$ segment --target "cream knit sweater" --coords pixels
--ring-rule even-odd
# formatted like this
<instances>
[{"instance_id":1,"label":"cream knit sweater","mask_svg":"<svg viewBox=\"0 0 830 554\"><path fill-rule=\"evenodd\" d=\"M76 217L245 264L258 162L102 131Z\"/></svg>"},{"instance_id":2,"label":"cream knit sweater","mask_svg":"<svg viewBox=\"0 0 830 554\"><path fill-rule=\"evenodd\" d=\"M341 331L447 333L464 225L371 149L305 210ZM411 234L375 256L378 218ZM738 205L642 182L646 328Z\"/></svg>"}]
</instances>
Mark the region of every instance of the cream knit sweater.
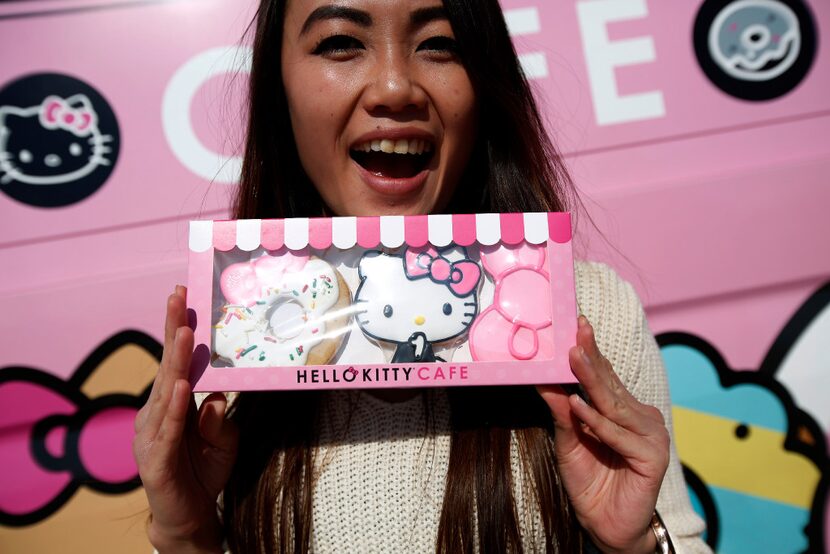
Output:
<instances>
[{"instance_id":1,"label":"cream knit sweater","mask_svg":"<svg viewBox=\"0 0 830 554\"><path fill-rule=\"evenodd\" d=\"M434 552L449 460L449 405L444 389L428 389L424 393L403 402L388 403L362 391L336 390L328 393L323 413L317 467L318 476L313 495L312 551L318 553L423 553ZM576 266L577 299L580 310L594 326L598 345L620 375L623 383L637 399L661 410L671 431L672 421L666 375L657 345L647 325L641 304L631 285L623 281L609 268L601 264L578 262ZM656 506L671 534L677 553L711 552L700 537L705 525L691 508L676 451L672 445L671 459ZM521 480L517 478L514 492L525 553L541 552L544 538L542 523ZM435 433L426 433L424 395L430 404ZM513 476L522 474L516 449L512 453Z\"/></svg>"},{"instance_id":2,"label":"cream knit sweater","mask_svg":"<svg viewBox=\"0 0 830 554\"><path fill-rule=\"evenodd\" d=\"M374 553L434 551L449 460L449 407L444 389L431 389L426 392L435 423L435 434L425 432L426 426L423 394L399 403L388 403L361 391L332 391L324 411L318 465L319 476L313 495L313 552L357 552ZM647 325L639 299L633 289L606 266L594 263L576 263L577 298L580 309L594 325L599 347L620 375L624 384L640 401L660 408L671 430L670 401L665 373L657 345ZM705 527L690 505L676 452L672 446L671 460L658 500L658 510L671 534L678 552L709 552L708 548L699 537ZM518 483L515 492L525 552L539 552L544 538L541 521L530 502L530 495ZM521 475L518 454L513 450L513 474Z\"/></svg>"}]
</instances>

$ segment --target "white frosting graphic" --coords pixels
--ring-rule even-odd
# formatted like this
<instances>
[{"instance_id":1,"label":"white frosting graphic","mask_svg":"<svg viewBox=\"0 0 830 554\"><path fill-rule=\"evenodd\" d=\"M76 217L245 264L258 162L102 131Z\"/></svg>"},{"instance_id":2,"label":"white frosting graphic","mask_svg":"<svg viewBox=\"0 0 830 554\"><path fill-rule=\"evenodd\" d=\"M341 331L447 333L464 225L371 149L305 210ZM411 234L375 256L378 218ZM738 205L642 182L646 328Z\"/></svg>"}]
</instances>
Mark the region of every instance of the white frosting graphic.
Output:
<instances>
[{"instance_id":1,"label":"white frosting graphic","mask_svg":"<svg viewBox=\"0 0 830 554\"><path fill-rule=\"evenodd\" d=\"M256 287L259 291L251 303L231 303L223 305L221 318L214 326L214 352L236 367L298 366L307 364L309 351L321 342L326 332L325 315L339 300L340 293L337 276L331 265L321 259L311 259L296 271L285 271L275 280ZM225 270L233 272L233 266Z\"/></svg>"}]
</instances>

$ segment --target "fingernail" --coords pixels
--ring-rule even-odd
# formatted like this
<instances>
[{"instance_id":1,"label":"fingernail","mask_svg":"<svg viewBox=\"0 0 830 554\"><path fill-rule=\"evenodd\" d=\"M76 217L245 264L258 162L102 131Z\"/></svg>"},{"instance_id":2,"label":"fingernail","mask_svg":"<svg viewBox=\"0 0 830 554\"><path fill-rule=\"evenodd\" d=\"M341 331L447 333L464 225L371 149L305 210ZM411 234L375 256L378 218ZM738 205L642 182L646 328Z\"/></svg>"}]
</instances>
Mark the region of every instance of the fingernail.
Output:
<instances>
[{"instance_id":1,"label":"fingernail","mask_svg":"<svg viewBox=\"0 0 830 554\"><path fill-rule=\"evenodd\" d=\"M580 315L578 318L578 326L581 327L582 327L588 324L588 320L587 319L584 315Z\"/></svg>"},{"instance_id":2,"label":"fingernail","mask_svg":"<svg viewBox=\"0 0 830 554\"><path fill-rule=\"evenodd\" d=\"M176 406L180 384L178 380L173 384L174 385L169 401L169 407L172 408Z\"/></svg>"},{"instance_id":3,"label":"fingernail","mask_svg":"<svg viewBox=\"0 0 830 554\"><path fill-rule=\"evenodd\" d=\"M583 398L579 395L578 394L574 394L570 396L573 398L574 398L577 403L583 405L587 405L587 404Z\"/></svg>"},{"instance_id":4,"label":"fingernail","mask_svg":"<svg viewBox=\"0 0 830 554\"><path fill-rule=\"evenodd\" d=\"M589 366L592 366L592 362L591 360L582 346L579 346L578 348L580 355L581 358L584 363Z\"/></svg>"}]
</instances>

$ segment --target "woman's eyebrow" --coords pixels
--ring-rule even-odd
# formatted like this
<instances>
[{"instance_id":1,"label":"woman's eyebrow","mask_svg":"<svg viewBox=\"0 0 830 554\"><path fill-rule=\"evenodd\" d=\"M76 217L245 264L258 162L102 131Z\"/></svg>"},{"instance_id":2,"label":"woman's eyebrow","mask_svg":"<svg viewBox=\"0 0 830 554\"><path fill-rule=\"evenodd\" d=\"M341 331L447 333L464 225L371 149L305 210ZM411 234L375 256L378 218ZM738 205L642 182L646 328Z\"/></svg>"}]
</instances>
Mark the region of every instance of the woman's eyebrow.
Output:
<instances>
[{"instance_id":1,"label":"woman's eyebrow","mask_svg":"<svg viewBox=\"0 0 830 554\"><path fill-rule=\"evenodd\" d=\"M436 20L447 20L448 16L444 7L440 5L430 7L420 8L413 11L410 16L410 23L412 27L419 27Z\"/></svg>"},{"instance_id":2,"label":"woman's eyebrow","mask_svg":"<svg viewBox=\"0 0 830 554\"><path fill-rule=\"evenodd\" d=\"M369 13L349 7L330 5L326 5L318 8L311 12L305 21L300 32L300 37L308 32L314 24L321 21L333 19L344 19L352 22L362 27L368 27L372 25L372 19Z\"/></svg>"}]
</instances>

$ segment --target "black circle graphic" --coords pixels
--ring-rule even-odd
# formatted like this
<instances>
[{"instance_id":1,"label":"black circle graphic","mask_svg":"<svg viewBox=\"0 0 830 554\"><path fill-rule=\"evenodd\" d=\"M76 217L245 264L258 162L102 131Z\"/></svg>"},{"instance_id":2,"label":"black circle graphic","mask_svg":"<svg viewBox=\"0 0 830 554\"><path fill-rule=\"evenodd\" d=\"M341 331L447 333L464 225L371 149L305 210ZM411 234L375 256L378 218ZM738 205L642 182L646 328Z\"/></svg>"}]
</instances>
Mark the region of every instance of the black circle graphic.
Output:
<instances>
[{"instance_id":1,"label":"black circle graphic","mask_svg":"<svg viewBox=\"0 0 830 554\"><path fill-rule=\"evenodd\" d=\"M737 438L742 440L748 438L750 431L749 427L745 424L742 423L735 427L735 435Z\"/></svg>"},{"instance_id":2,"label":"black circle graphic","mask_svg":"<svg viewBox=\"0 0 830 554\"><path fill-rule=\"evenodd\" d=\"M61 207L76 203L90 196L106 182L115 167L120 149L120 135L117 121L112 109L102 95L88 84L71 76L54 73L28 74L7 84L0 91L0 191L20 202L37 207Z\"/></svg>"},{"instance_id":3,"label":"black circle graphic","mask_svg":"<svg viewBox=\"0 0 830 554\"><path fill-rule=\"evenodd\" d=\"M761 101L777 98L791 91L803 81L814 61L817 45L817 34L813 16L802 0L705 0L698 12L694 25L693 40L695 53L700 67L711 82L725 93L744 100Z\"/></svg>"}]
</instances>

